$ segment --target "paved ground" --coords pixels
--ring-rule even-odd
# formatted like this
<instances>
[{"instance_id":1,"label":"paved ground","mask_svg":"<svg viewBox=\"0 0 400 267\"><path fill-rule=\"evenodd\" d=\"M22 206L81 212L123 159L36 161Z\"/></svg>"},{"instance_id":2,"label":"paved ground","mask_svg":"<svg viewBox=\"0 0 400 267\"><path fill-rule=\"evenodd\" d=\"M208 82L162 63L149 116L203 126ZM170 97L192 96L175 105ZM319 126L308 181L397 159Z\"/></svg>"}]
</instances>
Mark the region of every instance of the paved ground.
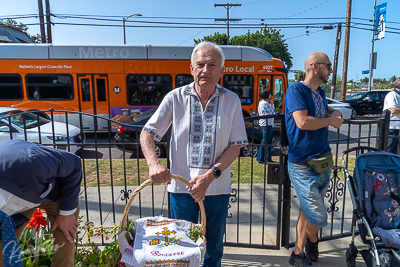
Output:
<instances>
[{"instance_id":1,"label":"paved ground","mask_svg":"<svg viewBox=\"0 0 400 267\"><path fill-rule=\"evenodd\" d=\"M291 266L288 262L292 249L288 250L284 249L278 250L254 249L230 247L224 247L224 254L222 262L222 266L246 266L251 267L260 266ZM339 267L346 266L345 257L345 252L350 242L351 238L342 238L342 239L320 243L320 254L318 262L314 263L315 267ZM365 267L366 265L361 256L358 256L356 266L359 267ZM356 240L356 246L362 250L364 247L358 237Z\"/></svg>"}]
</instances>

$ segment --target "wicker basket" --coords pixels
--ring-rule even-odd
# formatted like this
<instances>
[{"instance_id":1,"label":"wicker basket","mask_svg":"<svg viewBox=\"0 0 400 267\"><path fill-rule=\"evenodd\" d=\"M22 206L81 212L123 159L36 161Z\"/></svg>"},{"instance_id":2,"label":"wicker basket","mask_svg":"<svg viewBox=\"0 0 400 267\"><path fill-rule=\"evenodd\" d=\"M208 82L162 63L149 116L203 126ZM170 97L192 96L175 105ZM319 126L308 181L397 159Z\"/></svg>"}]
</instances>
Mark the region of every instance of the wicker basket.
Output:
<instances>
[{"instance_id":1,"label":"wicker basket","mask_svg":"<svg viewBox=\"0 0 400 267\"><path fill-rule=\"evenodd\" d=\"M121 226L121 231L126 231L129 210L132 203L136 195L145 187L151 183L150 179L147 179L147 180L137 187L136 189L131 195L128 201L124 211ZM201 215L201 237L205 242L206 221L206 216L204 206L202 201L199 203ZM172 178L183 183L189 187L190 188L194 187L187 180L180 176L171 174L171 178Z\"/></svg>"}]
</instances>

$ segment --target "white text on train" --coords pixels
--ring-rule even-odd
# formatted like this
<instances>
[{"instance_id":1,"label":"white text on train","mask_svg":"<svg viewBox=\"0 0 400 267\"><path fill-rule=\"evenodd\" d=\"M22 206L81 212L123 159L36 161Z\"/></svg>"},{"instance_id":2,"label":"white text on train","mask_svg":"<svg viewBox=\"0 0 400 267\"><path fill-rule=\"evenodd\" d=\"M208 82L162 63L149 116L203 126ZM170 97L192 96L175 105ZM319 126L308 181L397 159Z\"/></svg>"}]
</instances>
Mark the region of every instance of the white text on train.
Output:
<instances>
[{"instance_id":1,"label":"white text on train","mask_svg":"<svg viewBox=\"0 0 400 267\"><path fill-rule=\"evenodd\" d=\"M248 73L254 72L254 66L248 67L240 67L237 66L233 67L226 67L224 68L224 72L229 72L227 73L231 72Z\"/></svg>"},{"instance_id":2,"label":"white text on train","mask_svg":"<svg viewBox=\"0 0 400 267\"><path fill-rule=\"evenodd\" d=\"M72 69L72 65L19 65L19 68L22 69Z\"/></svg>"},{"instance_id":3,"label":"white text on train","mask_svg":"<svg viewBox=\"0 0 400 267\"><path fill-rule=\"evenodd\" d=\"M122 49L118 48L109 48L107 47L103 48L99 48L87 47L87 49L84 48L86 47L80 46L79 49L79 58L94 58L98 59L107 58L128 58L129 56L129 52L127 49L123 48Z\"/></svg>"}]
</instances>

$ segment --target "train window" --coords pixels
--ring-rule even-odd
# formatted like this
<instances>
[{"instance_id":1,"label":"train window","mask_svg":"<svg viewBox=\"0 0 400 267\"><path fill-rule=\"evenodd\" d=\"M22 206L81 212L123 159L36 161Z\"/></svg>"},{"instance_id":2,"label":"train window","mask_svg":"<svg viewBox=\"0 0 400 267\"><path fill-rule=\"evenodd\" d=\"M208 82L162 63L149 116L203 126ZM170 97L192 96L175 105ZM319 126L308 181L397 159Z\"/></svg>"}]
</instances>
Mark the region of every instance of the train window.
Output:
<instances>
[{"instance_id":1,"label":"train window","mask_svg":"<svg viewBox=\"0 0 400 267\"><path fill-rule=\"evenodd\" d=\"M21 76L17 74L3 74L5 75L0 75L0 101L17 100L21 100L23 99L23 95L22 86Z\"/></svg>"},{"instance_id":2,"label":"train window","mask_svg":"<svg viewBox=\"0 0 400 267\"><path fill-rule=\"evenodd\" d=\"M254 99L254 77L251 75L225 75L223 78L223 86L228 89L234 92L238 95L241 100L242 105L250 105L253 103Z\"/></svg>"},{"instance_id":3,"label":"train window","mask_svg":"<svg viewBox=\"0 0 400 267\"><path fill-rule=\"evenodd\" d=\"M96 79L97 89L97 101L102 102L106 101L106 90L105 79Z\"/></svg>"},{"instance_id":4,"label":"train window","mask_svg":"<svg viewBox=\"0 0 400 267\"><path fill-rule=\"evenodd\" d=\"M128 74L127 77L127 101L129 105L159 105L166 94L172 90L172 79L171 75L165 74Z\"/></svg>"},{"instance_id":5,"label":"train window","mask_svg":"<svg viewBox=\"0 0 400 267\"><path fill-rule=\"evenodd\" d=\"M81 85L82 101L86 102L90 102L91 100L91 93L89 79L81 79Z\"/></svg>"},{"instance_id":6,"label":"train window","mask_svg":"<svg viewBox=\"0 0 400 267\"><path fill-rule=\"evenodd\" d=\"M175 88L178 88L191 83L194 81L193 76L189 74L177 74L175 78Z\"/></svg>"},{"instance_id":7,"label":"train window","mask_svg":"<svg viewBox=\"0 0 400 267\"><path fill-rule=\"evenodd\" d=\"M67 74L54 74L46 75L34 74L26 75L26 84L28 99L33 100L51 100L55 101L60 100L72 100L74 96L73 95L73 80L71 75Z\"/></svg>"}]
</instances>

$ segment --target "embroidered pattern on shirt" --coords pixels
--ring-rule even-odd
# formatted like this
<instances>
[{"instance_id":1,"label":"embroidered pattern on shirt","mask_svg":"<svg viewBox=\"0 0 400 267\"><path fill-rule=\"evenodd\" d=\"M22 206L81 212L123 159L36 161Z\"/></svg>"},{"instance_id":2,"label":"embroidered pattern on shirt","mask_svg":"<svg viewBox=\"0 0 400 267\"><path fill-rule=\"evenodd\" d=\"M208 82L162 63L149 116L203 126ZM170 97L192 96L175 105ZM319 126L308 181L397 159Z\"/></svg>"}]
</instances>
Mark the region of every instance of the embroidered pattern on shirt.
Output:
<instances>
[{"instance_id":1,"label":"embroidered pattern on shirt","mask_svg":"<svg viewBox=\"0 0 400 267\"><path fill-rule=\"evenodd\" d=\"M209 168L213 164L213 160L215 145L217 117L218 97L214 95L212 99L208 102L203 114L202 106L196 94L191 97L190 114L190 121L191 123L190 128L189 151L189 167L196 168Z\"/></svg>"},{"instance_id":2,"label":"embroidered pattern on shirt","mask_svg":"<svg viewBox=\"0 0 400 267\"><path fill-rule=\"evenodd\" d=\"M315 117L320 118L325 118L326 116L326 112L322 97L321 96L319 93L320 92L316 92L313 90L311 90L312 94L312 97L315 104Z\"/></svg>"},{"instance_id":3,"label":"embroidered pattern on shirt","mask_svg":"<svg viewBox=\"0 0 400 267\"><path fill-rule=\"evenodd\" d=\"M153 129L147 127L143 127L143 130L149 133L154 136L157 141L160 141L162 137L157 134Z\"/></svg>"},{"instance_id":4,"label":"embroidered pattern on shirt","mask_svg":"<svg viewBox=\"0 0 400 267\"><path fill-rule=\"evenodd\" d=\"M248 144L248 140L239 140L237 141L233 141L229 142L229 146L236 145Z\"/></svg>"}]
</instances>

